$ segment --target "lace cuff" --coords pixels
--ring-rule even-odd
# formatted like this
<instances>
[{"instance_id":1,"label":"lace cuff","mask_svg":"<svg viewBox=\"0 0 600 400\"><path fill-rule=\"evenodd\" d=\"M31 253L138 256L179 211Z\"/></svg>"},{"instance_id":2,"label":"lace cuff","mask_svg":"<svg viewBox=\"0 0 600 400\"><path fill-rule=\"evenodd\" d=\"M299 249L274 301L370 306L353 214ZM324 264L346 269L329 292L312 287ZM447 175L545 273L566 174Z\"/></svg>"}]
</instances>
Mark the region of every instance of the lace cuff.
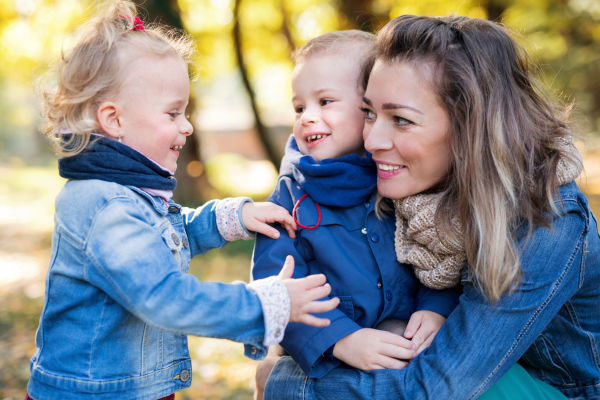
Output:
<instances>
[{"instance_id":1,"label":"lace cuff","mask_svg":"<svg viewBox=\"0 0 600 400\"><path fill-rule=\"evenodd\" d=\"M216 207L216 219L219 232L224 239L228 241L232 241L240 239L248 240L254 238L256 234L251 234L245 227L242 222L241 215L241 210L244 203L253 201L249 198L245 197L240 197L238 198L229 198L219 201Z\"/></svg>"},{"instance_id":2,"label":"lace cuff","mask_svg":"<svg viewBox=\"0 0 600 400\"><path fill-rule=\"evenodd\" d=\"M278 344L283 338L285 329L290 317L290 298L286 287L282 280L275 276L254 281L248 284L249 289L258 295L262 306L264 317L265 327L264 346L270 346Z\"/></svg>"}]
</instances>

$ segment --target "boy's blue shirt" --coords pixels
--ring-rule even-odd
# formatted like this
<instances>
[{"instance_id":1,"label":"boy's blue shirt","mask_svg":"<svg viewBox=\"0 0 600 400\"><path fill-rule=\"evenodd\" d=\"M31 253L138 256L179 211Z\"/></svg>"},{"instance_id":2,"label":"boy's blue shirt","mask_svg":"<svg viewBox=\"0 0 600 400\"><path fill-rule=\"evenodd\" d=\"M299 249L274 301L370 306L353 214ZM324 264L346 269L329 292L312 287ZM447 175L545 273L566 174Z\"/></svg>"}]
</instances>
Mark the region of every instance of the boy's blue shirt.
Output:
<instances>
[{"instance_id":1,"label":"boy's blue shirt","mask_svg":"<svg viewBox=\"0 0 600 400\"><path fill-rule=\"evenodd\" d=\"M418 282L411 267L397 262L394 247L395 221L393 215L380 219L375 214L376 191L374 186L364 201L349 207L320 204L321 222L317 229L298 229L297 239L290 239L282 228L277 227L282 235L277 241L258 234L253 257L253 279L259 279L278 274L287 255L294 255L295 265L294 278L323 272L332 288L331 297L339 297L341 301L338 308L321 315L331 320L330 327L316 328L296 323L289 323L281 344L309 377L320 378L342 363L338 360L325 358L321 355L331 346L344 337L362 328L371 328L384 319L389 318L409 319L415 311L426 310L439 313L447 317L457 305L460 292L457 288L440 291L427 288ZM329 182L326 172L318 175L306 174L287 160L296 156L297 147L290 146L293 136L288 144L277 185L269 200L284 207L291 212L298 199L307 192L303 186L325 190L338 184ZM301 225L314 226L318 219L313 191L308 191L309 196L297 207L296 216ZM340 160L352 165L369 165L363 160L351 161L361 157L333 159L318 164L326 169ZM339 190L338 197L340 202L347 203L349 194ZM336 191L332 190L327 193L328 199L335 199ZM363 179L363 185L370 185L370 179ZM340 175L336 172L332 174L335 180ZM301 174L303 185L297 179ZM342 165L337 162L336 171Z\"/></svg>"}]
</instances>

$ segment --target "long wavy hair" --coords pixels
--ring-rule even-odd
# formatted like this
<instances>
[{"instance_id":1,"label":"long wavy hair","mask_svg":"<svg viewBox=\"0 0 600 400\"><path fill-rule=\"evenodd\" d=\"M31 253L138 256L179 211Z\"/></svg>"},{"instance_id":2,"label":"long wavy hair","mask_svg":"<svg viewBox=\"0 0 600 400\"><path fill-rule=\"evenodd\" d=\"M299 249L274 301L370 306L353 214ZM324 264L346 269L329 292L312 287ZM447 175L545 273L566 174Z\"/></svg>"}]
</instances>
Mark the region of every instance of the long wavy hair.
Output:
<instances>
[{"instance_id":1,"label":"long wavy hair","mask_svg":"<svg viewBox=\"0 0 600 400\"><path fill-rule=\"evenodd\" d=\"M420 71L433 71L429 83L450 119L450 142L452 156L450 172L440 185L444 194L434 217L439 235L453 231L450 210L456 210L463 230L468 266L475 283L491 302L497 301L502 294L513 289L520 279L521 271L514 239L517 226L525 220L531 233L534 225L550 226L552 211L558 211L554 199L558 191L557 166L561 157L572 158L563 150L565 141L572 141L568 107L564 107L550 96L547 87L534 79L535 64L506 28L490 21L451 15L446 17L423 17L404 15L393 20L378 33L376 43L362 72L361 83L365 91L374 63L379 60L388 63L408 63Z\"/></svg>"},{"instance_id":2,"label":"long wavy hair","mask_svg":"<svg viewBox=\"0 0 600 400\"><path fill-rule=\"evenodd\" d=\"M99 4L97 14L81 26L72 36L73 45L63 53L60 61L39 80L39 90L43 104L42 116L48 120L41 128L41 132L51 141L57 155L65 157L72 156L82 151L88 143L92 132L102 133L96 114L97 108L103 101L117 96L127 76L128 66L136 57L147 56L161 57L176 56L189 66L196 51L194 40L188 35L157 24L146 26L144 30L136 29L135 19L138 15L134 3L127 1L109 1ZM66 131L70 135L63 135Z\"/></svg>"}]
</instances>

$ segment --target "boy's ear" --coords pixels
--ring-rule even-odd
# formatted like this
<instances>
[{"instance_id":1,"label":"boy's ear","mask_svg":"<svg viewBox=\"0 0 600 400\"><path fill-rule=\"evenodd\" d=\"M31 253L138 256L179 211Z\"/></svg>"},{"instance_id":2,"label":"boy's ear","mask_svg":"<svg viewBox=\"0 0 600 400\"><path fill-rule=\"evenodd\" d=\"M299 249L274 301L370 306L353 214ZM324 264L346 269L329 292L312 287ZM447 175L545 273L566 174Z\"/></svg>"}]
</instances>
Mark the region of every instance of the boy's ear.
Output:
<instances>
[{"instance_id":1,"label":"boy's ear","mask_svg":"<svg viewBox=\"0 0 600 400\"><path fill-rule=\"evenodd\" d=\"M121 130L121 126L119 118L120 116L120 108L115 102L105 101L98 106L97 113L97 118L101 127L102 131L112 138L117 139L124 136Z\"/></svg>"}]
</instances>

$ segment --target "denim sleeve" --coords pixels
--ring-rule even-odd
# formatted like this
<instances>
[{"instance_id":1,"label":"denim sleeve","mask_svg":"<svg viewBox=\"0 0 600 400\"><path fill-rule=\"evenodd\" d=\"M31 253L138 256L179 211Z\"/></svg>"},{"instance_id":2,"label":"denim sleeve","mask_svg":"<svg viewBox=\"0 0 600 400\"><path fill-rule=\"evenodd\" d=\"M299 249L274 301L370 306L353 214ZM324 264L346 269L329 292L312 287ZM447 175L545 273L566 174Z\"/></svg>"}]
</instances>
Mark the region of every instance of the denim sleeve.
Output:
<instances>
[{"instance_id":1,"label":"denim sleeve","mask_svg":"<svg viewBox=\"0 0 600 400\"><path fill-rule=\"evenodd\" d=\"M319 314L318 317L330 319L331 323L328 327L322 328L313 327L299 323L291 323L287 326L283 340L280 344L300 366L305 373L311 377L319 378L340 364L340 360L329 360L321 356L327 349L341 339L361 328L358 324L337 308L328 312ZM291 239L283 228L277 225L273 226L280 231L280 238L275 240L258 233L253 256L252 275L255 280L278 274L283 266L287 255L293 255L295 262L293 278L301 278L309 275L305 252L298 239ZM291 196L285 187L279 186L269 200L274 202L289 210L293 208Z\"/></svg>"},{"instance_id":2,"label":"denim sleeve","mask_svg":"<svg viewBox=\"0 0 600 400\"><path fill-rule=\"evenodd\" d=\"M490 304L470 281L464 281L464 292L457 307L440 330L429 348L415 358L405 370L381 370L365 372L355 369L335 369L320 380L308 380L302 389L307 398L325 398L335 400L383 398L414 399L475 399L488 389L515 364L563 306L574 294L578 287L585 240L588 229L586 215L577 210L555 220L552 228L536 227L527 243L524 238L518 242L522 272L520 283L514 291L505 295L494 305ZM279 393L283 390L296 392L301 378L298 373L285 368L286 363L281 363L282 367L274 370L269 379L264 399L273 399L272 393Z\"/></svg>"},{"instance_id":3,"label":"denim sleeve","mask_svg":"<svg viewBox=\"0 0 600 400\"><path fill-rule=\"evenodd\" d=\"M262 346L265 328L260 298L243 284L228 284L216 282L201 282L194 276L181 271L181 267L162 238L157 228L147 223L143 211L129 198L116 198L107 203L105 207L97 213L85 245L85 279L106 293L111 299L148 324L159 329L177 333L208 337L223 338L255 346L260 355L264 355L267 349ZM205 251L210 247L217 247L221 242L216 236L221 236L209 230L209 240L198 240L194 246ZM212 205L208 203L200 213L203 218Z\"/></svg>"},{"instance_id":4,"label":"denim sleeve","mask_svg":"<svg viewBox=\"0 0 600 400\"><path fill-rule=\"evenodd\" d=\"M431 311L442 315L447 318L449 316L459 303L459 298L461 294L460 288L458 287L440 290L432 289L422 284L417 293L416 300L416 311Z\"/></svg>"}]
</instances>

